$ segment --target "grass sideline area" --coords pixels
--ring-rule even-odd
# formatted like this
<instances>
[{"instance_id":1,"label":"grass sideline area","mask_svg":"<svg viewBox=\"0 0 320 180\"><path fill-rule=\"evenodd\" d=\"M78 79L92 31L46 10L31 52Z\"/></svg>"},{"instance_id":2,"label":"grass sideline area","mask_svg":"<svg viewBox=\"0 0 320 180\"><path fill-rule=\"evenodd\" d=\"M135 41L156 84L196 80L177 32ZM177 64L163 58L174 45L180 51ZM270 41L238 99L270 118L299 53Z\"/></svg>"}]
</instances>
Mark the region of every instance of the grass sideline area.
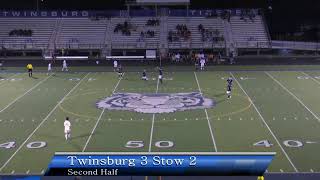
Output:
<instances>
[{"instance_id":1,"label":"grass sideline area","mask_svg":"<svg viewBox=\"0 0 320 180\"><path fill-rule=\"evenodd\" d=\"M71 73L57 73L49 75L40 71L46 72L46 68L35 68L34 78L29 78L23 67L15 68L7 68L0 75L0 174L43 174L54 152L59 151L80 151L165 152L192 152L196 151L243 152L258 152L265 151L278 152L267 172L273 173L320 172L318 153L320 149L320 121L319 117L320 107L318 91L320 87L320 75L319 66L224 66L208 67L214 71L193 72L191 67L166 67L164 75L165 79L163 84L159 84L157 80L157 73L154 67L148 67L150 80L142 82L140 69L135 67L128 67L122 80L108 67L71 67ZM116 93L187 93L189 92L202 92L204 97L212 99L217 103L213 108L182 111L172 113L154 114L144 114L130 111L102 110L96 107L97 101ZM65 141L63 131L63 121L66 116L70 116L72 123L72 138L69 142ZM235 80L231 99L226 99L226 79L231 76ZM138 141L144 145L139 148L133 148L128 145L133 141ZM174 146L166 147L158 144L163 141Z\"/></svg>"}]
</instances>

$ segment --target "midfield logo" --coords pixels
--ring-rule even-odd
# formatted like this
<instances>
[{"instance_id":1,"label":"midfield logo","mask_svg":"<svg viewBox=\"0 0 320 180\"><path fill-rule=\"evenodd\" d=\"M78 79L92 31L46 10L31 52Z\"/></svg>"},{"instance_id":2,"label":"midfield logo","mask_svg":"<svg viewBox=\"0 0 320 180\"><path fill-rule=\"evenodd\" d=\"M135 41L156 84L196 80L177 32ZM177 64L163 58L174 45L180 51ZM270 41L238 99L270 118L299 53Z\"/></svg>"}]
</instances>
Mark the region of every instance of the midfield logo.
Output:
<instances>
[{"instance_id":1,"label":"midfield logo","mask_svg":"<svg viewBox=\"0 0 320 180\"><path fill-rule=\"evenodd\" d=\"M161 94L150 94L128 93L117 93L100 101L96 104L98 108L102 109L115 110L125 110L138 112L143 113L169 113L178 111L182 111L194 109L199 109L210 108L214 106L215 102L210 99L202 97L200 93L196 92L189 93L175 93L167 94L169 93Z\"/></svg>"}]
</instances>

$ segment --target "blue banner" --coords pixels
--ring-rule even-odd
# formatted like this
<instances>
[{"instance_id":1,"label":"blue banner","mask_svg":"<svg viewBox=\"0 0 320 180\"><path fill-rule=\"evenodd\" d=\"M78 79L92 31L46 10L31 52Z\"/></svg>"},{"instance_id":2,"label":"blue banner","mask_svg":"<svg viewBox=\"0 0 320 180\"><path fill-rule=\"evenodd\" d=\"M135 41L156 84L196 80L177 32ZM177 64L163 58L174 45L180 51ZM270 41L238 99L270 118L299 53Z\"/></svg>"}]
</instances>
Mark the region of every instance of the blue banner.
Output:
<instances>
[{"instance_id":1,"label":"blue banner","mask_svg":"<svg viewBox=\"0 0 320 180\"><path fill-rule=\"evenodd\" d=\"M94 176L110 176L108 175L117 176L180 176L209 176L218 175L220 176L233 175L259 176L263 175L274 157L275 153L56 153L48 167L46 174L48 176L77 176L81 175Z\"/></svg>"}]
</instances>

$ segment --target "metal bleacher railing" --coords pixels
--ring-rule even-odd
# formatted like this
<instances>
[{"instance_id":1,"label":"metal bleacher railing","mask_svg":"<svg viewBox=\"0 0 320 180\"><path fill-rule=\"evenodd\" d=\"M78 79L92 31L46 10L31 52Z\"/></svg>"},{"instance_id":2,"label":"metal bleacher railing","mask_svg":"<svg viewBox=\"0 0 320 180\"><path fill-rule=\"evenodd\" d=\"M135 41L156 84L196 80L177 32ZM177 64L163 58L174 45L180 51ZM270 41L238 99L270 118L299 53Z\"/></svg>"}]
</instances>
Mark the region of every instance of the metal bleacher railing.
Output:
<instances>
[{"instance_id":1,"label":"metal bleacher railing","mask_svg":"<svg viewBox=\"0 0 320 180\"><path fill-rule=\"evenodd\" d=\"M305 42L289 41L272 41L271 44L273 49L285 49L302 50L310 50L319 51L320 49L320 43L309 42Z\"/></svg>"}]
</instances>

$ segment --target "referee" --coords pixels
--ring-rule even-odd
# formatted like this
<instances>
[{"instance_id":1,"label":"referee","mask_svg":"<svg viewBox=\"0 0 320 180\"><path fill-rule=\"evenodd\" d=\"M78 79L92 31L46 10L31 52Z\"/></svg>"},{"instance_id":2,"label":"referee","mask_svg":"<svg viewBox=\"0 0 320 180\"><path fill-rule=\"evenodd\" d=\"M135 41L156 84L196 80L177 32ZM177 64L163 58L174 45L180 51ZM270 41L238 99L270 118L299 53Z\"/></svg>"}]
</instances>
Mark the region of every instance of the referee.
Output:
<instances>
[{"instance_id":1,"label":"referee","mask_svg":"<svg viewBox=\"0 0 320 180\"><path fill-rule=\"evenodd\" d=\"M29 77L32 77L32 72L33 68L32 64L28 64L27 66Z\"/></svg>"}]
</instances>

